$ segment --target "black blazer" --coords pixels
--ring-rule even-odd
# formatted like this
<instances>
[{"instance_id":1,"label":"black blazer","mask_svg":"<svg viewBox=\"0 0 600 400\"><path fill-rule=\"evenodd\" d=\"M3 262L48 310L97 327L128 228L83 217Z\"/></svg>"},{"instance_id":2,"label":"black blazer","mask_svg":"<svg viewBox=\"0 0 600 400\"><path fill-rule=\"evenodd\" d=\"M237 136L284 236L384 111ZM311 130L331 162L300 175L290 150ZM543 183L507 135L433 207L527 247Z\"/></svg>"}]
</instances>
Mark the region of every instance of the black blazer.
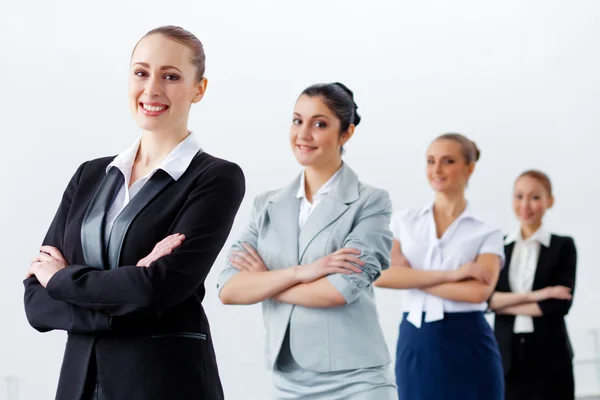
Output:
<instances>
[{"instance_id":1,"label":"black blazer","mask_svg":"<svg viewBox=\"0 0 600 400\"><path fill-rule=\"evenodd\" d=\"M40 332L56 329L68 331L68 338L56 398L60 400L80 400L90 371L96 369L105 397L112 400L224 399L208 322L201 303L205 295L204 281L227 238L245 191L245 180L241 169L236 164L202 153L197 155L183 175L176 182L163 170L157 171L119 215L114 224L108 245L104 243L104 221L106 213L123 181L122 174L114 167L106 174L106 169L114 156L86 162L79 167L66 189L57 213L42 244L59 248L69 265L52 277L44 289L34 276L25 280L25 310L29 323ZM172 233L183 233L186 239L180 247L145 268L134 265L151 251L156 243Z\"/></svg>"},{"instance_id":2,"label":"black blazer","mask_svg":"<svg viewBox=\"0 0 600 400\"><path fill-rule=\"evenodd\" d=\"M542 317L533 317L534 332L530 334L525 345L526 362L531 364L524 367L542 376L556 369L563 369L572 362L573 353L564 318L571 306L572 300L549 299L538 303L543 313ZM543 289L548 286L563 285L569 287L574 291L575 285L577 254L574 242L572 237L552 235L549 247L541 246L538 262L533 284L533 290ZM509 373L512 362L513 329L515 316L496 314L494 328L496 338L500 347L505 375ZM506 267L502 269L496 289L499 292L511 292L508 278L510 264L514 243L505 245Z\"/></svg>"}]
</instances>

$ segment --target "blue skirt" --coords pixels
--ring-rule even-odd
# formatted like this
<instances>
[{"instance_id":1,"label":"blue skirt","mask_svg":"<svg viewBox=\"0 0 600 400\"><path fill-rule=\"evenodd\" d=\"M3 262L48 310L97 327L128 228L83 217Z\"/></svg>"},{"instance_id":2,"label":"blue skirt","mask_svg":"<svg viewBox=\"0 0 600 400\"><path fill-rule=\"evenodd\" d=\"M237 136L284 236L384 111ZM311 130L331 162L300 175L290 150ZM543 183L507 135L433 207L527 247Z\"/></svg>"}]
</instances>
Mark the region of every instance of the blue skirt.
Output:
<instances>
[{"instance_id":1,"label":"blue skirt","mask_svg":"<svg viewBox=\"0 0 600 400\"><path fill-rule=\"evenodd\" d=\"M429 323L423 322L420 330L406 320L406 312L400 325L395 368L399 399L405 400L504 400L504 379L499 349L492 330L482 312L467 312L465 313L446 313L443 320Z\"/></svg>"}]
</instances>

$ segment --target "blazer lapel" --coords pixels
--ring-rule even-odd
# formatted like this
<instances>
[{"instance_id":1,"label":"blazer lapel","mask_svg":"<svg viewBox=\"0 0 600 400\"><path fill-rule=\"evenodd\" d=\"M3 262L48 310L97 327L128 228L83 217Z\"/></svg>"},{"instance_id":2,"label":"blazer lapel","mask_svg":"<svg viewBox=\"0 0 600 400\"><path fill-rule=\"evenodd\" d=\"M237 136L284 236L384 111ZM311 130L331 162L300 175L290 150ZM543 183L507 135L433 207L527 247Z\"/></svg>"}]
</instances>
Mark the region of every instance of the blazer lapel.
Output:
<instances>
[{"instance_id":1,"label":"blazer lapel","mask_svg":"<svg viewBox=\"0 0 600 400\"><path fill-rule=\"evenodd\" d=\"M120 213L114 223L109 238L107 259L109 268L113 269L118 267L123 243L129 227L133 221L146 206L170 184L175 181L168 173L159 168L149 180Z\"/></svg>"},{"instance_id":2,"label":"blazer lapel","mask_svg":"<svg viewBox=\"0 0 600 400\"><path fill-rule=\"evenodd\" d=\"M511 291L509 280L509 274L510 264L514 247L514 241L504 246L505 256L505 264L501 271L499 278L498 287L499 290L504 292L507 291Z\"/></svg>"},{"instance_id":3,"label":"blazer lapel","mask_svg":"<svg viewBox=\"0 0 600 400\"><path fill-rule=\"evenodd\" d=\"M118 168L111 168L106 174L94 195L87 209L82 223L81 232L81 240L83 253L86 265L97 268L104 269L106 265L105 250L105 231L104 231L106 216L119 190L125 181L123 175Z\"/></svg>"},{"instance_id":4,"label":"blazer lapel","mask_svg":"<svg viewBox=\"0 0 600 400\"><path fill-rule=\"evenodd\" d=\"M298 238L299 256L299 260L302 260L307 248L315 237L323 230L335 221L348 209L350 204L359 198L358 189L359 184L357 175L345 164L343 164L338 180L331 189L330 193L326 194L308 218Z\"/></svg>"},{"instance_id":5,"label":"blazer lapel","mask_svg":"<svg viewBox=\"0 0 600 400\"><path fill-rule=\"evenodd\" d=\"M532 290L536 290L541 289L546 286L547 276L548 269L552 260L552 248L551 246L552 242L550 242L550 246L548 247L540 244L540 251L537 264L532 287Z\"/></svg>"}]
</instances>

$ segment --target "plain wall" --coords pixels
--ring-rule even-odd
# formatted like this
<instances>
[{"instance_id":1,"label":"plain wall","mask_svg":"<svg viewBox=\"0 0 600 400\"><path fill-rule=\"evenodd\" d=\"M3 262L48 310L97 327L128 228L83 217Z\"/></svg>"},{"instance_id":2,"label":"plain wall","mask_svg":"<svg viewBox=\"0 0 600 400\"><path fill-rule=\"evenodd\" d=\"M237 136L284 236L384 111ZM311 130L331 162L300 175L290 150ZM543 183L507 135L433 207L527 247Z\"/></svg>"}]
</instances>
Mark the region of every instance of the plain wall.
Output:
<instances>
[{"instance_id":1,"label":"plain wall","mask_svg":"<svg viewBox=\"0 0 600 400\"><path fill-rule=\"evenodd\" d=\"M198 136L206 152L240 163L246 174L247 192L230 237L233 241L248 220L252 200L260 192L286 185L300 170L287 144L294 101L303 88L316 82L341 81L353 90L363 120L346 148L345 160L365 182L389 190L397 209L422 206L433 197L425 178L425 149L438 133L460 131L476 141L483 154L468 189L468 198L482 218L509 231L517 226L511 210L511 185L520 171L534 167L548 172L555 186L556 205L546 216L545 225L553 232L574 236L579 253L578 278L574 305L568 319L578 357L592 354L593 346L587 331L600 328L596 228L600 223L597 204L600 193L597 154L599 135L600 3L596 1L397 1L217 1L71 2L11 2L0 7L2 151L0 159L0 241L3 245L1 291L0 376L16 376L20 399L53 399L66 337L65 332L37 333L26 322L22 302L22 280L58 206L64 188L78 165L85 160L118 153L130 145L139 133L128 112L127 90L130 52L138 39L149 29L166 24L180 25L195 33L205 44L209 85L205 98L193 108L189 126ZM210 321L227 399L266 400L271 386L270 373L264 369L263 349L264 335L260 306L222 306L216 296L215 281L224 263L224 249L207 280L207 294L204 305ZM401 293L377 289L379 314L390 349L394 353L401 306ZM596 387L593 365L576 369L579 392Z\"/></svg>"}]
</instances>

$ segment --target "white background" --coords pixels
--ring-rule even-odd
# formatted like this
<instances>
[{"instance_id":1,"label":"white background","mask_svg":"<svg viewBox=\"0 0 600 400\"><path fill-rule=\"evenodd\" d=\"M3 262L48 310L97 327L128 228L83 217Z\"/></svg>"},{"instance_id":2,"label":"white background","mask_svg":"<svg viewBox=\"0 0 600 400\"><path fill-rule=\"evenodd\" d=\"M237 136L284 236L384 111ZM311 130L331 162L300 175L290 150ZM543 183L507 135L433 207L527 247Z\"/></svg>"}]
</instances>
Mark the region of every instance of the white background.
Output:
<instances>
[{"instance_id":1,"label":"white background","mask_svg":"<svg viewBox=\"0 0 600 400\"><path fill-rule=\"evenodd\" d=\"M476 141L483 153L467 195L480 216L508 231L517 226L511 210L511 186L518 172L533 167L546 171L554 182L557 202L544 221L550 230L574 236L579 253L577 292L568 322L579 358L592 355L593 346L586 332L600 327L598 283L600 275L597 261L600 183L598 176L600 71L600 1L562 1L330 1L124 1L82 2L71 1L3 2L0 8L0 111L2 126L0 168L0 242L3 246L0 287L0 376L16 376L21 399L52 399L54 394L65 341L65 332L38 333L28 326L23 312L21 280L51 221L65 186L78 165L85 160L118 153L134 141L138 132L130 117L126 98L129 56L134 44L147 30L163 24L178 24L195 33L206 44L208 95L193 109L190 124L207 152L239 163L245 171L248 189L230 238L236 237L248 219L252 200L257 193L284 185L300 171L286 143L294 101L303 88L316 82L341 81L353 89L363 119L344 157L364 182L390 190L396 208L420 207L433 197L424 175L426 146L437 134L458 130ZM259 305L246 307L222 306L216 297L215 280L224 260L222 254L208 278L204 305L210 319L224 387L229 400L267 400L271 382L263 360L263 329ZM378 290L379 311L390 350L394 354L400 311L401 293ZM593 389L596 384L593 366L577 368L578 391Z\"/></svg>"}]
</instances>

